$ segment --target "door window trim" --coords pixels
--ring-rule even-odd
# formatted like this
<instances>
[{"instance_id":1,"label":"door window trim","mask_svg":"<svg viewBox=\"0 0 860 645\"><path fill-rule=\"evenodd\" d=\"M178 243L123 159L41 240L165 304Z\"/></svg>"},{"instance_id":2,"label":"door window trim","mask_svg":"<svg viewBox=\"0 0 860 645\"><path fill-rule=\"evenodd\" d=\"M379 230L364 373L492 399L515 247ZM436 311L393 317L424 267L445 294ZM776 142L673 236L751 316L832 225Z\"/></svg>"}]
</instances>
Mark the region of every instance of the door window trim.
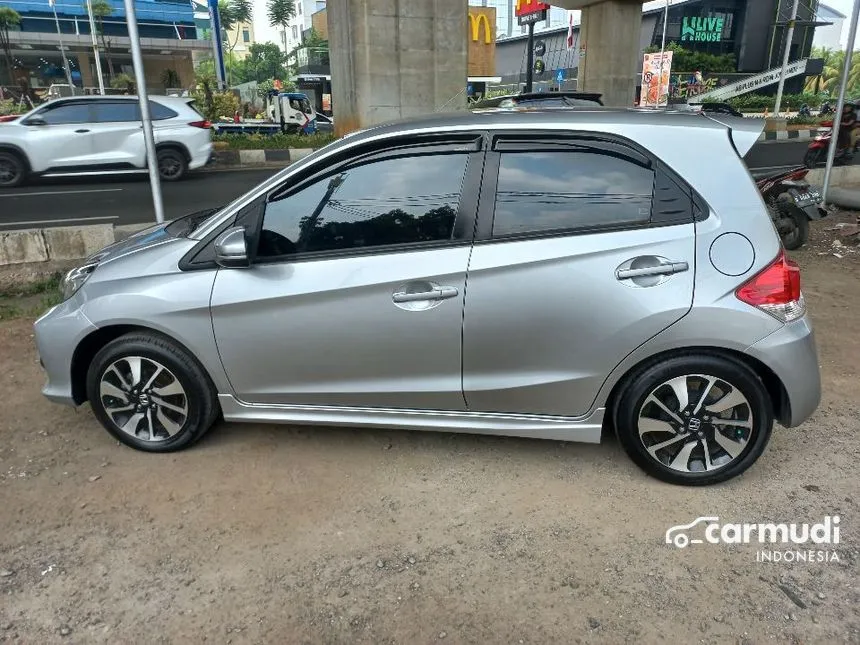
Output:
<instances>
[{"instance_id":1,"label":"door window trim","mask_svg":"<svg viewBox=\"0 0 860 645\"><path fill-rule=\"evenodd\" d=\"M617 135L591 132L539 133L532 131L492 133L490 149L485 156L485 171L476 225L475 242L483 244L531 239L562 237L648 228L672 225L691 224L708 218L709 208L702 198L676 173L650 152L633 141ZM502 153L531 152L557 152L562 151L601 152L621 157L628 157L632 163L646 166L654 171L654 182L652 190L652 212L648 222L567 228L498 235L493 236L493 230L499 174ZM655 217L654 204L657 187L666 185L673 186L691 201L691 217L683 219Z\"/></svg>"},{"instance_id":2,"label":"door window trim","mask_svg":"<svg viewBox=\"0 0 860 645\"><path fill-rule=\"evenodd\" d=\"M326 157L304 169L300 174L289 176L284 181L265 192L259 194L235 213L221 222L184 255L178 266L182 271L219 269L213 258L212 247L220 235L230 227L241 225L245 226L249 253L256 264L290 263L366 255L385 254L472 245L476 228L478 203L482 190L485 151L489 137L485 131L475 130L466 132L436 133L424 135L408 135L369 142L364 145L345 149L333 157ZM469 155L451 240L396 245L361 247L351 249L283 256L266 261L256 261L255 257L266 205L272 197L288 192L296 192L314 182L356 164L403 154L405 150L423 150L430 154L443 145L450 147L452 153L464 153Z\"/></svg>"}]
</instances>

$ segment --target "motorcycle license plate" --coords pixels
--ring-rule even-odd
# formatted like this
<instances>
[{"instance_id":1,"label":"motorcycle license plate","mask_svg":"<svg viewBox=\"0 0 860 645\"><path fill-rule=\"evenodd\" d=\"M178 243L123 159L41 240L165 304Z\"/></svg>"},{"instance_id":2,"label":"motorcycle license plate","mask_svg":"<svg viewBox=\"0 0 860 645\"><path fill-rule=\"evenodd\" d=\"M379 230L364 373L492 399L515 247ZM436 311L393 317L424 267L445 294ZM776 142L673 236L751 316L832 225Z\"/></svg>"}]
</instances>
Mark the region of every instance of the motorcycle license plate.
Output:
<instances>
[{"instance_id":1,"label":"motorcycle license plate","mask_svg":"<svg viewBox=\"0 0 860 645\"><path fill-rule=\"evenodd\" d=\"M802 207L809 205L821 203L821 194L816 190L808 190L803 192L797 192L792 195L797 206Z\"/></svg>"}]
</instances>

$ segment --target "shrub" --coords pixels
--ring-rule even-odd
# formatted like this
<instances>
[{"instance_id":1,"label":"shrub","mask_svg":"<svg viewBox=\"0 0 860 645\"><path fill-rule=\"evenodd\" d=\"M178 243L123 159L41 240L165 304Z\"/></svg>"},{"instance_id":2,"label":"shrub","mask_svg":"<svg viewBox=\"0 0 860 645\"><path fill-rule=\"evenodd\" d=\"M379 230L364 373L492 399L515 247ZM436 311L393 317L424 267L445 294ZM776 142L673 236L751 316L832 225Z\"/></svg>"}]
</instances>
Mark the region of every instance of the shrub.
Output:
<instances>
[{"instance_id":1,"label":"shrub","mask_svg":"<svg viewBox=\"0 0 860 645\"><path fill-rule=\"evenodd\" d=\"M335 137L328 133L321 133L310 135L285 134L281 133L272 135L250 134L213 134L212 142L225 142L230 149L243 150L301 148L320 148L334 141Z\"/></svg>"}]
</instances>

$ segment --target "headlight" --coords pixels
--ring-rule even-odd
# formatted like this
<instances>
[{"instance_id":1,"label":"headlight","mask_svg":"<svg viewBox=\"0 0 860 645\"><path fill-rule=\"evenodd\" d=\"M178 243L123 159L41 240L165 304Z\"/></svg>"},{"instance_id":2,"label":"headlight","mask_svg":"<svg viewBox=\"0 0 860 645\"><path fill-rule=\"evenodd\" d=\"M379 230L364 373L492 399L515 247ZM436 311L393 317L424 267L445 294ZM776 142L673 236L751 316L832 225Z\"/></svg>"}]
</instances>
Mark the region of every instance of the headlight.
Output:
<instances>
[{"instance_id":1,"label":"headlight","mask_svg":"<svg viewBox=\"0 0 860 645\"><path fill-rule=\"evenodd\" d=\"M74 295L83 285L98 265L98 263L91 263L73 269L68 272L62 282L62 294L64 300L68 299Z\"/></svg>"}]
</instances>

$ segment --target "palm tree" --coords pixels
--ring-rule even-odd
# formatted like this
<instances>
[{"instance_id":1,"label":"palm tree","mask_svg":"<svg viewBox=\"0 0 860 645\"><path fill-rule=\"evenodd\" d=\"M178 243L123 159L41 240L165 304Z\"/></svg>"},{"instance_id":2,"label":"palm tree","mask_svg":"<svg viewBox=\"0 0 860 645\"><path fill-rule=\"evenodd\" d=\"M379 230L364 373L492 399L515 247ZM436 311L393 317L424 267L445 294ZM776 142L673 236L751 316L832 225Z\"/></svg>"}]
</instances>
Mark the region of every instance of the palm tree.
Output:
<instances>
[{"instance_id":1,"label":"palm tree","mask_svg":"<svg viewBox=\"0 0 860 645\"><path fill-rule=\"evenodd\" d=\"M830 92L834 90L838 87L845 52L822 48L813 48L811 55L812 58L821 58L824 62L823 70L821 74L809 77L806 82L804 90L816 94L822 91Z\"/></svg>"},{"instance_id":2,"label":"palm tree","mask_svg":"<svg viewBox=\"0 0 860 645\"><path fill-rule=\"evenodd\" d=\"M20 25L21 17L17 11L8 7L0 7L0 48L2 48L8 70L10 82L13 82L13 68L14 64L11 52L11 47L9 37L9 32L11 28Z\"/></svg>"},{"instance_id":3,"label":"palm tree","mask_svg":"<svg viewBox=\"0 0 860 645\"><path fill-rule=\"evenodd\" d=\"M103 18L111 16L113 12L113 8L107 0L91 0L92 13L96 23L96 29L104 51L107 63L108 73L109 78L113 77L114 73L111 54L110 44L110 40L105 38ZM86 9L86 1L84 4Z\"/></svg>"},{"instance_id":4,"label":"palm tree","mask_svg":"<svg viewBox=\"0 0 860 645\"><path fill-rule=\"evenodd\" d=\"M289 21L297 15L295 4L294 0L268 0L267 7L267 15L271 26L281 27L283 34L284 46L286 49L286 32Z\"/></svg>"}]
</instances>

